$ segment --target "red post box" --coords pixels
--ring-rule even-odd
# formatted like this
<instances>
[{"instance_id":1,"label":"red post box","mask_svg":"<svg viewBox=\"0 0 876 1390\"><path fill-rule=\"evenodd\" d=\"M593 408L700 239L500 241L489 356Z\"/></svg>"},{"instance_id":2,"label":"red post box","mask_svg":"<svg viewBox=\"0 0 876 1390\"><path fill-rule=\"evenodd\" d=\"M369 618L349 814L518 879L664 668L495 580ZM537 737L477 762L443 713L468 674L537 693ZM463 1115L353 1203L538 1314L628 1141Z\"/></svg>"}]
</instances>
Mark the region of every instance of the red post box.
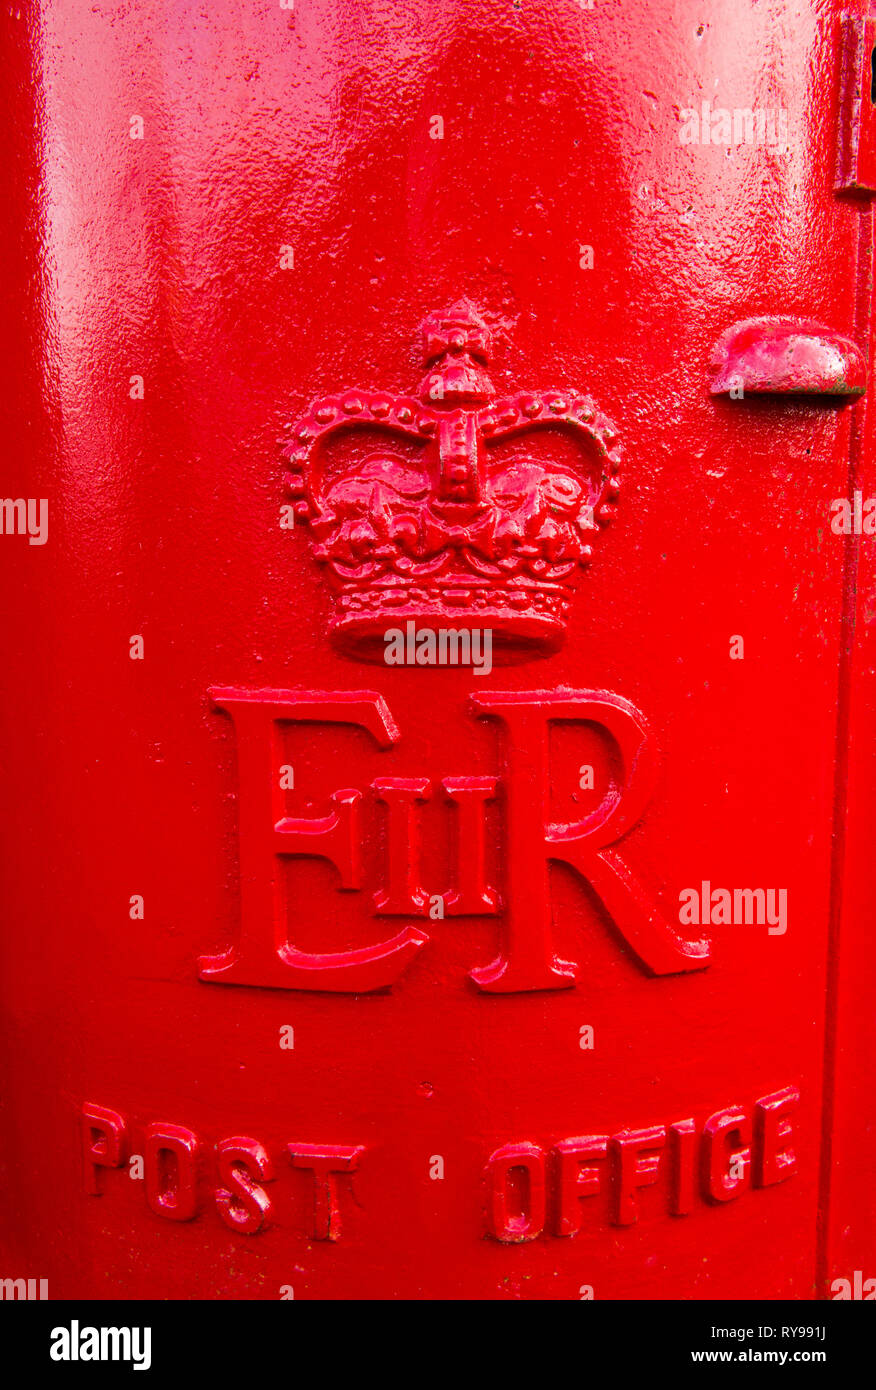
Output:
<instances>
[{"instance_id":1,"label":"red post box","mask_svg":"<svg viewBox=\"0 0 876 1390\"><path fill-rule=\"evenodd\" d=\"M246 5L42 2L4 18L10 82L5 238L7 465L2 517L2 759L2 1278L45 1280L53 1299L795 1299L876 1297L872 1056L876 692L871 658L876 490L868 396L876 133L871 86L876 24L862 0L656 2L257 0Z\"/></svg>"}]
</instances>

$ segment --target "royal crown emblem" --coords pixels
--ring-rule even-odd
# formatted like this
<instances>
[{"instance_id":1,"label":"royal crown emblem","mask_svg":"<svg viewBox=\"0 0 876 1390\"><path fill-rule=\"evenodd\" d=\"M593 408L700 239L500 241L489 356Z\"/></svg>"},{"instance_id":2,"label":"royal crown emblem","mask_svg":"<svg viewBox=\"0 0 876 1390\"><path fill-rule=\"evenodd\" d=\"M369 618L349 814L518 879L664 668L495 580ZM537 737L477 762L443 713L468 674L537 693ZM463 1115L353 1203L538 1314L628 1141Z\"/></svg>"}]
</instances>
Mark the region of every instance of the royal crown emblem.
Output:
<instances>
[{"instance_id":1,"label":"royal crown emblem","mask_svg":"<svg viewBox=\"0 0 876 1390\"><path fill-rule=\"evenodd\" d=\"M424 377L416 396L353 389L315 401L283 450L296 515L308 523L316 559L327 568L336 595L331 640L345 655L381 660L386 632L413 619L418 627L491 630L496 660L518 660L555 651L564 639L569 606L592 553L593 540L614 514L620 458L615 428L588 397L569 390L524 391L499 399L487 373L490 343L488 326L466 300L429 317L423 326Z\"/></svg>"}]
</instances>

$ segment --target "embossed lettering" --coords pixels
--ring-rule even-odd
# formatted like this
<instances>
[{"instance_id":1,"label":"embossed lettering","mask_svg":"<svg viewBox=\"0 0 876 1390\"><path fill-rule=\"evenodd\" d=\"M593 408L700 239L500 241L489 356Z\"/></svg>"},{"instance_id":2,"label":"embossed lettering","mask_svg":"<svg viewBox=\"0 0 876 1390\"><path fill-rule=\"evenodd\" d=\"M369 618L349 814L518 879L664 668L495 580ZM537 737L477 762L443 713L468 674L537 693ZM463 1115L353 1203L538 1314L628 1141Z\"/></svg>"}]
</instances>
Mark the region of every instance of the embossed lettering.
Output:
<instances>
[{"instance_id":1,"label":"embossed lettering","mask_svg":"<svg viewBox=\"0 0 876 1390\"><path fill-rule=\"evenodd\" d=\"M176 1221L187 1221L195 1216L197 1201L196 1177L197 1173L198 1137L191 1131L175 1124L149 1124L146 1130L144 1151L146 1196L150 1207L157 1215Z\"/></svg>"},{"instance_id":2,"label":"embossed lettering","mask_svg":"<svg viewBox=\"0 0 876 1390\"><path fill-rule=\"evenodd\" d=\"M529 1143L508 1144L493 1153L488 1162L490 1233L502 1243L521 1243L535 1240L544 1230L546 1208L545 1155L543 1150Z\"/></svg>"},{"instance_id":3,"label":"embossed lettering","mask_svg":"<svg viewBox=\"0 0 876 1390\"><path fill-rule=\"evenodd\" d=\"M242 1235L256 1235L269 1224L274 1204L265 1187L277 1178L274 1158L268 1148L255 1138L235 1134L217 1140L212 1148L204 1145L196 1132L173 1123L154 1122L132 1131L141 1137L131 1141L132 1127L116 1111L90 1104L81 1107L80 1119L85 1160L85 1191L100 1196L96 1168L122 1168L125 1147L143 1148L145 1201L155 1214L173 1222L189 1222L203 1210L213 1211L229 1230ZM311 1212L306 1220L308 1238L336 1241L341 1235L341 1210L338 1189L340 1178L354 1174L365 1147L294 1142L284 1146L294 1168L308 1170L311 1178L298 1179L300 1205ZM209 1173L209 1153L215 1153L215 1174ZM288 1185L297 1181L286 1167Z\"/></svg>"},{"instance_id":4,"label":"embossed lettering","mask_svg":"<svg viewBox=\"0 0 876 1390\"><path fill-rule=\"evenodd\" d=\"M456 887L445 895L446 912L451 916L489 914L498 911L499 899L497 891L486 883L486 844L485 803L496 797L497 780L491 777L470 776L466 777L445 777L441 783L448 799L456 806Z\"/></svg>"},{"instance_id":5,"label":"embossed lettering","mask_svg":"<svg viewBox=\"0 0 876 1390\"><path fill-rule=\"evenodd\" d=\"M294 1167L311 1170L314 1178L313 1239L337 1241L341 1236L341 1217L336 1182L337 1176L354 1172L358 1166L359 1158L364 1151L362 1146L315 1145L296 1143L287 1145Z\"/></svg>"},{"instance_id":6,"label":"embossed lettering","mask_svg":"<svg viewBox=\"0 0 876 1390\"><path fill-rule=\"evenodd\" d=\"M752 1177L754 1186L763 1187L784 1181L796 1171L797 1163L796 1153L786 1143L793 1129L788 1114L799 1105L799 1091L794 1087L788 1087L756 1102L754 1109L754 1159Z\"/></svg>"},{"instance_id":7,"label":"embossed lettering","mask_svg":"<svg viewBox=\"0 0 876 1390\"><path fill-rule=\"evenodd\" d=\"M122 1165L125 1130L125 1121L116 1111L88 1103L82 1106L81 1116L84 1158L85 1190L92 1195L100 1195L101 1189L98 1180L98 1169L117 1167Z\"/></svg>"},{"instance_id":8,"label":"embossed lettering","mask_svg":"<svg viewBox=\"0 0 876 1390\"><path fill-rule=\"evenodd\" d=\"M422 834L419 821L419 808L431 795L431 782L425 778L380 778L371 783L378 799L388 810L387 857L387 887L374 894L375 910L382 915L422 915L428 911L429 895L420 882L420 851Z\"/></svg>"},{"instance_id":9,"label":"embossed lettering","mask_svg":"<svg viewBox=\"0 0 876 1390\"><path fill-rule=\"evenodd\" d=\"M230 1229L248 1234L258 1233L270 1215L271 1201L261 1184L254 1179L273 1180L273 1165L267 1152L258 1141L244 1137L229 1137L218 1142L216 1146L220 1179L229 1185L216 1191L216 1206L221 1218Z\"/></svg>"},{"instance_id":10,"label":"embossed lettering","mask_svg":"<svg viewBox=\"0 0 876 1390\"><path fill-rule=\"evenodd\" d=\"M697 1128L693 1118L670 1125L668 1133L671 1173L670 1211L675 1215L680 1216L688 1214L693 1206L696 1187Z\"/></svg>"},{"instance_id":11,"label":"embossed lettering","mask_svg":"<svg viewBox=\"0 0 876 1390\"><path fill-rule=\"evenodd\" d=\"M612 920L645 969L659 975L701 969L709 963L709 942L684 938L667 921L614 845L636 825L648 802L656 773L656 751L642 716L629 702L607 692L491 693L471 700L477 717L496 719L502 726L506 768L501 784L506 827L504 904L498 957L470 973L480 989L490 992L553 990L574 985L579 966L558 959L552 946L550 864L567 864L595 891ZM297 819L286 814L286 796L276 777L283 725L293 723L347 724L366 729L384 750L400 738L383 698L367 691L334 693L213 690L214 703L232 716L239 742L241 918L237 941L221 955L200 958L202 980L292 989L356 992L386 988L398 980L429 935L409 923L395 936L355 950L305 952L295 945L295 916L278 863L282 857L326 859L337 869L341 891L362 888L362 792L353 788L333 792L329 815ZM374 893L375 913L442 920L447 916L499 914L499 892L488 881L486 804L496 797L500 783L494 776L453 776L440 782L455 820L453 881L450 887L423 883L421 809L434 790L429 777L379 777L371 782L378 802L386 807L386 880ZM553 823L550 818L550 737L554 724L576 724L598 729L617 751L622 772L610 779L600 805L579 820Z\"/></svg>"},{"instance_id":12,"label":"embossed lettering","mask_svg":"<svg viewBox=\"0 0 876 1390\"><path fill-rule=\"evenodd\" d=\"M665 1142L665 1130L662 1125L649 1128L623 1131L612 1137L610 1147L615 1175L613 1186L612 1220L616 1225L629 1225L636 1222L639 1214L637 1192L639 1188L653 1184L657 1181L661 1153L653 1151L662 1149Z\"/></svg>"},{"instance_id":13,"label":"embossed lettering","mask_svg":"<svg viewBox=\"0 0 876 1390\"><path fill-rule=\"evenodd\" d=\"M626 1127L612 1134L599 1133L553 1141L548 1164L542 1148L532 1142L508 1143L489 1158L490 1201L486 1230L498 1240L510 1243L534 1239L543 1234L545 1209L550 1213L549 1235L574 1238L586 1227L604 1221L628 1227L641 1219L646 1209L640 1190L659 1186L646 1211L651 1216L659 1205L673 1217L688 1215L699 1202L726 1204L754 1186L763 1187L783 1180L796 1172L796 1157L788 1145L791 1112L800 1100L796 1087L789 1087L758 1099L752 1107L730 1106L712 1113L701 1129L693 1118L639 1128Z\"/></svg>"},{"instance_id":14,"label":"embossed lettering","mask_svg":"<svg viewBox=\"0 0 876 1390\"><path fill-rule=\"evenodd\" d=\"M749 1147L751 1126L747 1112L738 1106L714 1113L707 1121L704 1128L701 1155L703 1192L707 1199L716 1202L725 1202L740 1196L746 1182L742 1173L734 1176L732 1159L735 1154L745 1159L751 1155Z\"/></svg>"},{"instance_id":15,"label":"embossed lettering","mask_svg":"<svg viewBox=\"0 0 876 1390\"><path fill-rule=\"evenodd\" d=\"M551 940L549 865L552 860L570 865L596 891L615 924L646 968L657 975L704 968L710 962L708 941L683 939L665 920L618 852L610 847L637 824L650 797L656 773L656 753L642 716L629 702L607 692L543 693L527 696L507 692L472 696L472 704L482 718L495 717L505 730L507 791L507 900L500 953L491 964L470 972L481 989L494 992L567 988L575 983L578 967L555 957ZM610 734L621 754L627 780L610 791L595 811L576 823L550 824L548 807L550 785L549 736L552 723L559 721L595 724Z\"/></svg>"},{"instance_id":16,"label":"embossed lettering","mask_svg":"<svg viewBox=\"0 0 876 1390\"><path fill-rule=\"evenodd\" d=\"M279 855L326 858L338 869L342 888L353 889L361 886L359 807L361 795L357 790L337 791L333 796L334 810L324 818L294 819L287 816L273 770L283 761L278 755L278 726L284 722L351 724L367 729L382 748L391 747L399 736L382 696L368 692L317 693L215 689L210 692L217 707L231 714L237 732L240 787L241 924L237 942L221 956L200 958L200 974L203 980L309 990L361 992L387 987L400 976L413 956L429 937L410 925L388 940L361 949L313 953L300 951L290 940L277 860Z\"/></svg>"},{"instance_id":17,"label":"embossed lettering","mask_svg":"<svg viewBox=\"0 0 876 1390\"><path fill-rule=\"evenodd\" d=\"M580 1230L583 1218L580 1202L582 1198L598 1193L602 1181L600 1169L591 1160L605 1160L609 1138L603 1134L560 1141L553 1149L557 1159L558 1187L558 1197L556 1205L556 1234L562 1236L574 1235Z\"/></svg>"}]
</instances>

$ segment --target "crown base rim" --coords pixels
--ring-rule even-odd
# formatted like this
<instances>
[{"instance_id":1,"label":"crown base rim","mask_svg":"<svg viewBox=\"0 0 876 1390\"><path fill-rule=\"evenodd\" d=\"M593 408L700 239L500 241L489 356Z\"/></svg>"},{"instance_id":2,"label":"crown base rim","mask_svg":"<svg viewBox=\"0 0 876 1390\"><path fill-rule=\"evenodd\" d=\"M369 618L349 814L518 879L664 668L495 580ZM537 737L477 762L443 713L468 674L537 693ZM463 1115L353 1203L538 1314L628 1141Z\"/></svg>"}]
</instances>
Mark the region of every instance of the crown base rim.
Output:
<instances>
[{"instance_id":1,"label":"crown base rim","mask_svg":"<svg viewBox=\"0 0 876 1390\"><path fill-rule=\"evenodd\" d=\"M401 608L384 615L348 615L335 620L330 630L330 641L338 654L360 661L384 665L387 648L387 634L396 631L408 632L407 623L413 623L416 631L426 629L434 631L453 629L470 633L491 631L492 660L494 665L509 665L551 655L562 647L566 631L566 620L547 615L481 611L475 613L469 608L431 608L418 605ZM466 667L462 662L443 664Z\"/></svg>"}]
</instances>

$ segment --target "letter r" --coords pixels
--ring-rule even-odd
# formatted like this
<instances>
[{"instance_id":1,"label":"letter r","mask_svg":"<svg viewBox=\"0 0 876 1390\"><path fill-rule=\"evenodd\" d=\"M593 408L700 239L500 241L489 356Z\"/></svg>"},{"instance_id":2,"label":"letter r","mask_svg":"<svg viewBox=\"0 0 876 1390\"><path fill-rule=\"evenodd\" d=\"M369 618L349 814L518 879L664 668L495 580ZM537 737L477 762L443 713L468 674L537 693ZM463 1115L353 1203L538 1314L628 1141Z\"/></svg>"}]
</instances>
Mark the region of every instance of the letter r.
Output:
<instances>
[{"instance_id":1,"label":"letter r","mask_svg":"<svg viewBox=\"0 0 876 1390\"><path fill-rule=\"evenodd\" d=\"M506 749L507 906L501 950L494 962L471 973L482 990L501 992L563 988L574 984L577 967L559 959L552 953L549 863L566 863L591 885L619 930L645 967L656 975L701 969L709 964L709 943L682 938L665 920L613 845L638 822L652 793L657 768L655 747L642 715L630 703L611 693L579 692L494 693L474 696L470 699L480 718L496 718L503 727ZM556 721L596 725L607 733L620 752L624 779L609 789L598 808L576 822L556 824L550 822L550 728Z\"/></svg>"}]
</instances>

